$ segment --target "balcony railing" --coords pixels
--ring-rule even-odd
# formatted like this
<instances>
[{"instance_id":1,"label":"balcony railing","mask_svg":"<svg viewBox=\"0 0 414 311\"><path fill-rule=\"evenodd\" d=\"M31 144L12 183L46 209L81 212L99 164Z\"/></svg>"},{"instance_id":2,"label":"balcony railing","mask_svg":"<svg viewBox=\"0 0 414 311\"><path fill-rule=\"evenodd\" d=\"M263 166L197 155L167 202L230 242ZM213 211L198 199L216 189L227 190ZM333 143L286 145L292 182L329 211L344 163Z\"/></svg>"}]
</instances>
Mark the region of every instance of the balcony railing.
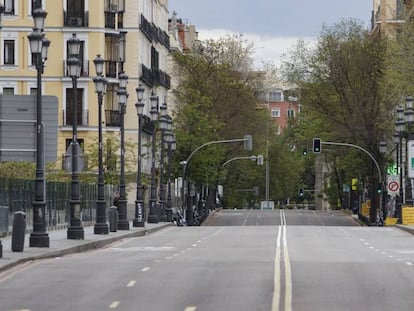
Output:
<instances>
[{"instance_id":1,"label":"balcony railing","mask_svg":"<svg viewBox=\"0 0 414 311\"><path fill-rule=\"evenodd\" d=\"M88 27L89 18L88 17L88 11L83 12L79 14L73 15L74 14L69 15L64 9L64 26L67 27Z\"/></svg>"},{"instance_id":2,"label":"balcony railing","mask_svg":"<svg viewBox=\"0 0 414 311\"><path fill-rule=\"evenodd\" d=\"M143 33L148 39L148 40L153 41L160 43L168 49L170 48L170 46L169 35L164 31L163 30L147 20L144 15L141 14L141 18L140 29Z\"/></svg>"},{"instance_id":3,"label":"balcony railing","mask_svg":"<svg viewBox=\"0 0 414 311\"><path fill-rule=\"evenodd\" d=\"M166 73L160 70L158 70L154 72L154 79L157 85L160 85L165 87L169 89L170 87L170 76Z\"/></svg>"},{"instance_id":4,"label":"balcony railing","mask_svg":"<svg viewBox=\"0 0 414 311\"><path fill-rule=\"evenodd\" d=\"M77 122L79 126L88 126L89 122L89 110L87 110L83 109L81 115L78 115ZM73 124L73 117L72 113L68 113L66 109L64 109L63 111L62 109L62 114L63 126L72 126Z\"/></svg>"},{"instance_id":5,"label":"balcony railing","mask_svg":"<svg viewBox=\"0 0 414 311\"><path fill-rule=\"evenodd\" d=\"M118 110L105 110L106 118L106 126L119 127L120 125L120 111Z\"/></svg>"},{"instance_id":6,"label":"balcony railing","mask_svg":"<svg viewBox=\"0 0 414 311\"><path fill-rule=\"evenodd\" d=\"M89 61L87 60L83 60L81 63L81 70L80 77L89 77ZM64 76L68 76L67 60L66 59L63 63L63 67Z\"/></svg>"},{"instance_id":7,"label":"balcony railing","mask_svg":"<svg viewBox=\"0 0 414 311\"><path fill-rule=\"evenodd\" d=\"M116 61L111 61L107 60L106 62L105 60L105 76L108 77L113 78L117 78L120 71L120 63Z\"/></svg>"}]
</instances>

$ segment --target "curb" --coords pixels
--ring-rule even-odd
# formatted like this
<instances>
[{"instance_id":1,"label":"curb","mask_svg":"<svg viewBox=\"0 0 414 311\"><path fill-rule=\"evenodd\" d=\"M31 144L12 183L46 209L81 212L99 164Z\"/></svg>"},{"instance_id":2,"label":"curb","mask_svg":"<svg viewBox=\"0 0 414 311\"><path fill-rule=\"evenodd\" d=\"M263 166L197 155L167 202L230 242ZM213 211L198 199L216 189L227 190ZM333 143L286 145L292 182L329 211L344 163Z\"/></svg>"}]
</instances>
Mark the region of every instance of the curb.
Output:
<instances>
[{"instance_id":1,"label":"curb","mask_svg":"<svg viewBox=\"0 0 414 311\"><path fill-rule=\"evenodd\" d=\"M108 245L113 243L127 238L138 237L144 236L166 228L173 225L169 223L157 227L126 233L125 234L107 238L95 241L91 241L85 242L79 245L65 248L55 251L48 252L40 255L30 256L23 258L17 260L9 263L0 268L0 273L17 266L28 262L42 259L46 259L51 258L60 257L71 254L84 252L88 251L102 248Z\"/></svg>"},{"instance_id":2,"label":"curb","mask_svg":"<svg viewBox=\"0 0 414 311\"><path fill-rule=\"evenodd\" d=\"M397 224L396 223L395 227L401 230L411 234L414 234L414 228L412 228L405 226Z\"/></svg>"}]
</instances>

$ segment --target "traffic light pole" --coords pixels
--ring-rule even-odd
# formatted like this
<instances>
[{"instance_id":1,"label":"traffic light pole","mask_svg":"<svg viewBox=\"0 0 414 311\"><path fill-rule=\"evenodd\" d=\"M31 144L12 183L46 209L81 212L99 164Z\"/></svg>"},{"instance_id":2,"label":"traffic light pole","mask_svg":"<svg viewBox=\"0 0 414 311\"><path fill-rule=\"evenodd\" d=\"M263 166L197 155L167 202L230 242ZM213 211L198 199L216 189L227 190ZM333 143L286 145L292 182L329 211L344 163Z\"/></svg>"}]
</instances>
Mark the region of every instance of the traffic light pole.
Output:
<instances>
[{"instance_id":1,"label":"traffic light pole","mask_svg":"<svg viewBox=\"0 0 414 311\"><path fill-rule=\"evenodd\" d=\"M378 177L382 188L384 184L380 167L374 156L369 152L365 149L359 146L353 144L347 143L328 142L322 141L319 138L321 146L322 145L333 145L349 147L355 148L360 150L367 154L371 159L374 163L377 169ZM383 202L382 198L383 196L383 191L381 191L379 202L380 211L384 210L382 206ZM375 211L373 208L370 213L371 218L370 220L371 222L375 222ZM315 143L315 139L314 137L314 141Z\"/></svg>"},{"instance_id":2,"label":"traffic light pole","mask_svg":"<svg viewBox=\"0 0 414 311\"><path fill-rule=\"evenodd\" d=\"M188 187L187 194L187 200L185 200L185 190L186 180L187 168L191 159L197 151L207 146L214 144L230 143L239 142L244 142L244 150L251 151L253 147L253 141L251 135L245 135L244 138L236 139L225 140L213 141L208 142L198 147L190 154L186 160L181 162L183 166L182 187L182 201L183 205L182 207L185 212L187 224L188 225L192 226L192 208L190 198L190 188L188 182L187 189Z\"/></svg>"}]
</instances>

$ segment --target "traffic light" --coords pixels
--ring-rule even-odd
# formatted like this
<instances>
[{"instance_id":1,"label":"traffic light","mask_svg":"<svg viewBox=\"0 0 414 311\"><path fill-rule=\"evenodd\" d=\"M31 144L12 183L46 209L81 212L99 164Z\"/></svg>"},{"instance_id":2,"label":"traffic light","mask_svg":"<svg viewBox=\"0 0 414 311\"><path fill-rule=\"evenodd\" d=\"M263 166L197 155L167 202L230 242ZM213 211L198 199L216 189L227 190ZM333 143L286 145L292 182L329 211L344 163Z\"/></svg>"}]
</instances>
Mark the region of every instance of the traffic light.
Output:
<instances>
[{"instance_id":1,"label":"traffic light","mask_svg":"<svg viewBox=\"0 0 414 311\"><path fill-rule=\"evenodd\" d=\"M253 148L253 139L251 135L245 135L244 138L244 150L251 151Z\"/></svg>"},{"instance_id":2,"label":"traffic light","mask_svg":"<svg viewBox=\"0 0 414 311\"><path fill-rule=\"evenodd\" d=\"M313 138L313 152L316 153L321 153L322 149L321 151L322 144L321 143L321 139L319 138Z\"/></svg>"},{"instance_id":3,"label":"traffic light","mask_svg":"<svg viewBox=\"0 0 414 311\"><path fill-rule=\"evenodd\" d=\"M253 191L255 196L258 196L259 194L259 189L256 185L254 188L253 186Z\"/></svg>"},{"instance_id":4,"label":"traffic light","mask_svg":"<svg viewBox=\"0 0 414 311\"><path fill-rule=\"evenodd\" d=\"M304 190L305 189L301 188L299 190L299 196L302 197L304 196Z\"/></svg>"},{"instance_id":5,"label":"traffic light","mask_svg":"<svg viewBox=\"0 0 414 311\"><path fill-rule=\"evenodd\" d=\"M264 162L263 155L258 155L257 158L257 165L263 165Z\"/></svg>"},{"instance_id":6,"label":"traffic light","mask_svg":"<svg viewBox=\"0 0 414 311\"><path fill-rule=\"evenodd\" d=\"M377 185L377 193L380 194L382 193L382 185L383 184L379 183Z\"/></svg>"},{"instance_id":7,"label":"traffic light","mask_svg":"<svg viewBox=\"0 0 414 311\"><path fill-rule=\"evenodd\" d=\"M308 151L307 147L305 145L302 150L302 155L305 156L307 155Z\"/></svg>"}]
</instances>

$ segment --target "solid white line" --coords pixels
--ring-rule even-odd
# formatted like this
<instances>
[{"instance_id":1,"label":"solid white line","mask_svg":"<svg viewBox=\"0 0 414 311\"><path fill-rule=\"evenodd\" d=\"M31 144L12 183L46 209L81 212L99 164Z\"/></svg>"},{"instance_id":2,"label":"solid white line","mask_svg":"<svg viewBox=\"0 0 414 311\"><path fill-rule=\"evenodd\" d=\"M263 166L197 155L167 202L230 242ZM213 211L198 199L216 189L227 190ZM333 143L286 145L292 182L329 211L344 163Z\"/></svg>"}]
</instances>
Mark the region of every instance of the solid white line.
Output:
<instances>
[{"instance_id":1,"label":"solid white line","mask_svg":"<svg viewBox=\"0 0 414 311\"><path fill-rule=\"evenodd\" d=\"M285 311L290 311L292 308L292 285L291 268L287 242L286 226L284 226L283 229L283 235L284 255L285 277ZM286 224L286 219L285 222Z\"/></svg>"},{"instance_id":2,"label":"solid white line","mask_svg":"<svg viewBox=\"0 0 414 311\"><path fill-rule=\"evenodd\" d=\"M279 309L280 297L280 273L281 275L280 268L280 261L281 257L280 248L281 235L282 231L282 227L280 226L279 226L277 238L274 266L274 290L272 302L272 311L278 311Z\"/></svg>"}]
</instances>

